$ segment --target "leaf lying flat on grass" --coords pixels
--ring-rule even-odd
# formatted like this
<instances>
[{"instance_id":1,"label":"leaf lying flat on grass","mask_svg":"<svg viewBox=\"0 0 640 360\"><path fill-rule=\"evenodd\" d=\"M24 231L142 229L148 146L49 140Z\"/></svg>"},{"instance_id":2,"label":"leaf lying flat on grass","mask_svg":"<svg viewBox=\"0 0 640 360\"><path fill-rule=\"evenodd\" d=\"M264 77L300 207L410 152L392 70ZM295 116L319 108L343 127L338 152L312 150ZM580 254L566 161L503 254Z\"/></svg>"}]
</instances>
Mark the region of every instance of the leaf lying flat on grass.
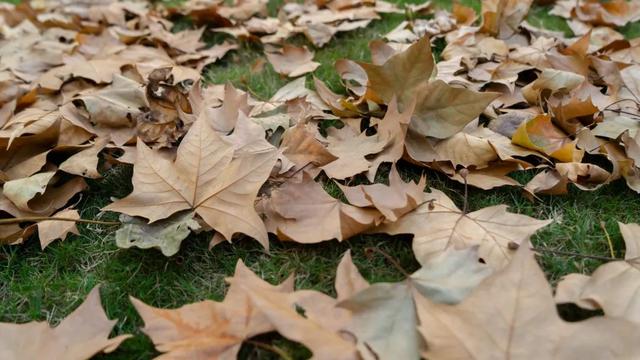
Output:
<instances>
[{"instance_id":1,"label":"leaf lying flat on grass","mask_svg":"<svg viewBox=\"0 0 640 360\"><path fill-rule=\"evenodd\" d=\"M571 323L561 320L557 313L550 288L531 251L525 242L508 266L485 280L464 300L458 305L437 304L420 297L417 304L420 328L428 347L423 356L440 359L459 359L472 357L480 359L507 358L525 359L534 354L547 359L617 358L633 357L640 350L637 342L625 335L629 331L636 332L638 327L628 321L607 317L598 317L583 321Z\"/></svg>"},{"instance_id":2,"label":"leaf lying flat on grass","mask_svg":"<svg viewBox=\"0 0 640 360\"><path fill-rule=\"evenodd\" d=\"M18 324L0 323L0 358L7 359L25 359L52 358L64 360L85 360L101 352L108 353L113 351L125 340L132 335L122 335L109 339L109 334L117 321L108 319L100 303L99 287L95 287L89 294L84 302L57 326L52 329L47 322L32 322L24 324Z\"/></svg>"},{"instance_id":3,"label":"leaf lying flat on grass","mask_svg":"<svg viewBox=\"0 0 640 360\"><path fill-rule=\"evenodd\" d=\"M460 210L445 194L433 188L430 193L425 194L423 204L394 223L383 225L370 231L374 233L403 234L413 234L413 252L420 263L425 264L433 257L437 256L449 248L462 249L474 246L479 246L478 256L493 268L498 269L507 265L515 252L510 247L510 243L518 244L526 243L531 235L539 229L551 223L551 220L539 220L523 215L506 212L506 205L499 205L485 208L466 214Z\"/></svg>"},{"instance_id":4,"label":"leaf lying flat on grass","mask_svg":"<svg viewBox=\"0 0 640 360\"><path fill-rule=\"evenodd\" d=\"M253 202L260 186L264 183L275 161L275 151L270 150L253 153L241 153L235 159L233 147L224 139L218 135L202 120L198 120L193 126L180 145L175 162L170 162L151 150L141 142L138 143L138 156L133 174L134 190L131 195L108 206L104 209L147 218L152 222L165 218L178 211L192 209L209 225L228 239L236 232L247 234L259 241L268 249L267 235L262 222L253 208Z\"/></svg>"},{"instance_id":5,"label":"leaf lying flat on grass","mask_svg":"<svg viewBox=\"0 0 640 360\"><path fill-rule=\"evenodd\" d=\"M192 230L196 230L200 229L199 223L193 219L194 214L188 212L184 214L176 214L166 219L149 224L143 220L133 218L124 214L120 215L120 220L123 224L116 232L115 237L117 247L124 248L136 247L144 249L151 248L159 248L165 256L170 256L174 255L179 251L181 242L189 236Z\"/></svg>"}]
</instances>

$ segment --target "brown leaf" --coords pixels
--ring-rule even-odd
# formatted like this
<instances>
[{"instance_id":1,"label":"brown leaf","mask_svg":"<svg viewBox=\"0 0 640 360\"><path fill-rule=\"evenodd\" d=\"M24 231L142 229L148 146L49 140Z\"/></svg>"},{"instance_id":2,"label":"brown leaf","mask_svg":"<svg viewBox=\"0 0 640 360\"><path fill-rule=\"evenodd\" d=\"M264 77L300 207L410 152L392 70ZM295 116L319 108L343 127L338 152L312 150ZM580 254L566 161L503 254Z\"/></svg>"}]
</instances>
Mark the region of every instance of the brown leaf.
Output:
<instances>
[{"instance_id":1,"label":"brown leaf","mask_svg":"<svg viewBox=\"0 0 640 360\"><path fill-rule=\"evenodd\" d=\"M377 65L365 63L358 63L366 72L368 80L366 98L377 102L381 102L386 104L390 103L393 97L397 98L401 109L410 102L413 95L417 88L426 84L432 73L434 68L434 63L429 37L423 37L406 50L391 57L383 65Z\"/></svg>"},{"instance_id":2,"label":"brown leaf","mask_svg":"<svg viewBox=\"0 0 640 360\"><path fill-rule=\"evenodd\" d=\"M277 73L291 77L296 77L313 71L321 64L313 61L314 53L310 51L305 47L298 47L286 44L277 52L266 52L265 54L269 62Z\"/></svg>"},{"instance_id":3,"label":"brown leaf","mask_svg":"<svg viewBox=\"0 0 640 360\"><path fill-rule=\"evenodd\" d=\"M571 163L560 163L556 164L555 168L539 173L525 185L525 190L532 194L540 193L553 195L566 194L568 190L567 185L571 183L583 190L595 190L604 184L608 183L611 178L611 174L595 164L570 162Z\"/></svg>"},{"instance_id":4,"label":"brown leaf","mask_svg":"<svg viewBox=\"0 0 640 360\"><path fill-rule=\"evenodd\" d=\"M46 220L47 221L42 221L37 224L39 237L41 246L42 249L46 248L50 243L57 239L63 240L70 234L80 234L74 221L68 221ZM76 209L68 209L59 212L52 217L55 218L80 219L80 215Z\"/></svg>"},{"instance_id":5,"label":"brown leaf","mask_svg":"<svg viewBox=\"0 0 640 360\"><path fill-rule=\"evenodd\" d=\"M559 281L556 297L556 301L560 303L574 302L578 305L590 309L602 309L606 315L625 319L640 324L640 305L637 301L637 292L640 287L640 270L638 266L638 247L640 243L640 224L626 224L618 222L626 247L625 261L614 261L601 265L590 277L580 274L570 274Z\"/></svg>"},{"instance_id":6,"label":"brown leaf","mask_svg":"<svg viewBox=\"0 0 640 360\"><path fill-rule=\"evenodd\" d=\"M638 344L633 338L626 335L628 331L637 331L632 323L606 317L598 317L574 323L565 322L558 316L549 285L525 242L507 267L486 279L464 300L458 305L435 304L423 297L416 297L420 325L419 329L427 343L427 351L422 355L429 358L448 359L476 358L481 359L506 358L524 358L533 353L542 358L553 359L607 358L612 357L617 358L632 357L638 350Z\"/></svg>"},{"instance_id":7,"label":"brown leaf","mask_svg":"<svg viewBox=\"0 0 640 360\"><path fill-rule=\"evenodd\" d=\"M360 185L354 187L350 187L339 185L349 203L360 208L374 208L384 215L385 219L390 222L395 222L404 215L419 206L423 200L423 190L426 185L426 178L422 177L418 183L411 182L405 183L401 178L396 167L392 167L389 177L389 185L380 184Z\"/></svg>"},{"instance_id":8,"label":"brown leaf","mask_svg":"<svg viewBox=\"0 0 640 360\"><path fill-rule=\"evenodd\" d=\"M99 155L101 151L105 148L109 141L108 138L98 138L90 147L75 154L70 157L59 165L59 170L72 174L89 178L100 178L101 176L98 171Z\"/></svg>"},{"instance_id":9,"label":"brown leaf","mask_svg":"<svg viewBox=\"0 0 640 360\"><path fill-rule=\"evenodd\" d=\"M327 150L338 159L323 166L322 168L329 177L336 179L344 179L366 171L369 171L374 164L366 158L370 155L380 153L384 148L386 144L380 138L379 133L368 137L366 132L358 133L350 127L346 126L340 129L332 128L327 130L328 135L327 140Z\"/></svg>"},{"instance_id":10,"label":"brown leaf","mask_svg":"<svg viewBox=\"0 0 640 360\"><path fill-rule=\"evenodd\" d=\"M510 243L526 243L531 235L539 229L551 223L551 220L538 220L528 216L510 213L506 211L506 205L498 205L485 208L466 214L459 210L455 204L442 192L432 189L430 193L426 193L423 204L394 223L383 225L370 231L375 233L402 234L414 234L413 249L417 260L424 264L431 258L450 248L461 249L479 245L479 257L492 267L498 269L507 265L514 253L510 248Z\"/></svg>"},{"instance_id":11,"label":"brown leaf","mask_svg":"<svg viewBox=\"0 0 640 360\"><path fill-rule=\"evenodd\" d=\"M481 93L466 89L451 86L440 80L436 80L417 90L417 103L412 120L410 124L410 129L421 135L441 139L445 139L462 130L467 124L480 115L491 102L497 98L500 94L487 92Z\"/></svg>"},{"instance_id":12,"label":"brown leaf","mask_svg":"<svg viewBox=\"0 0 640 360\"><path fill-rule=\"evenodd\" d=\"M291 240L302 243L314 243L334 239L341 241L366 230L382 221L383 217L376 209L364 209L343 203L327 194L320 184L316 183L309 175L305 174L301 182L288 182L272 192L271 198L265 204L266 225L269 231L276 234L280 239Z\"/></svg>"},{"instance_id":13,"label":"brown leaf","mask_svg":"<svg viewBox=\"0 0 640 360\"><path fill-rule=\"evenodd\" d=\"M168 161L139 141L133 178L134 192L127 197L115 202L103 209L147 218L152 222L165 218L178 211L192 209L210 226L228 239L237 232L251 236L267 248L268 240L262 221L252 207L260 186L264 183L276 160L276 155L273 149L262 150L254 153L240 151L234 155L234 149L229 143L214 132L204 120L199 119L191 128L179 146L175 162Z\"/></svg>"},{"instance_id":14,"label":"brown leaf","mask_svg":"<svg viewBox=\"0 0 640 360\"><path fill-rule=\"evenodd\" d=\"M113 351L125 340L132 335L122 335L109 339L109 334L117 321L108 319L100 303L99 287L95 287L89 294L84 302L56 327L52 328L45 322L33 322L21 324L0 323L0 331L3 335L0 339L0 358L13 359L19 360L23 359L52 358L64 360L81 360L88 359L99 353L109 353Z\"/></svg>"},{"instance_id":15,"label":"brown leaf","mask_svg":"<svg viewBox=\"0 0 640 360\"><path fill-rule=\"evenodd\" d=\"M243 341L256 335L274 330L265 314L251 302L249 292L270 291L288 293L293 291L292 277L276 287L260 279L238 259L234 277L226 279L231 285L223 303L208 300L186 305L177 309L166 309L154 308L132 297L132 302L145 323L143 330L153 341L158 351L165 353L164 358L209 358L232 359L236 357Z\"/></svg>"}]
</instances>

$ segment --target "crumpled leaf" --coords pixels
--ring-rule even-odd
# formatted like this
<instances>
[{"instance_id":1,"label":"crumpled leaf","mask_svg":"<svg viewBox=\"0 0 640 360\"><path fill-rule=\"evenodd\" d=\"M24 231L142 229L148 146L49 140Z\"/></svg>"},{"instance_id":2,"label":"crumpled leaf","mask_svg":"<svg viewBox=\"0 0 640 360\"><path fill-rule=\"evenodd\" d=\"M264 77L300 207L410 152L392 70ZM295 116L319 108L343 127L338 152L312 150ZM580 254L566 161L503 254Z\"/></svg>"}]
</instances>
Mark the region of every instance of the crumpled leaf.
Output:
<instances>
[{"instance_id":1,"label":"crumpled leaf","mask_svg":"<svg viewBox=\"0 0 640 360\"><path fill-rule=\"evenodd\" d=\"M108 319L100 303L99 287L95 287L89 294L83 303L69 315L57 326L53 328L46 322L33 322L22 324L0 323L0 358L22 360L45 358L52 358L64 360L83 360L88 359L99 353L109 353L113 351L125 340L132 335L120 335L109 339L109 335L117 321Z\"/></svg>"},{"instance_id":2,"label":"crumpled leaf","mask_svg":"<svg viewBox=\"0 0 640 360\"><path fill-rule=\"evenodd\" d=\"M179 251L181 243L192 231L200 229L200 225L193 217L193 213L188 212L183 214L177 214L166 219L149 224L145 221L140 219L131 217L125 214L120 215L120 221L124 224L115 232L116 245L121 248L137 247L142 249L157 248L166 256L170 256L174 255Z\"/></svg>"},{"instance_id":3,"label":"crumpled leaf","mask_svg":"<svg viewBox=\"0 0 640 360\"><path fill-rule=\"evenodd\" d=\"M513 135L511 140L514 144L522 146L526 148L539 151L556 159L563 162L578 162L582 159L583 152L577 149L574 141L569 138L568 135L554 125L551 121L551 117L547 115L539 115L521 124Z\"/></svg>"},{"instance_id":4,"label":"crumpled leaf","mask_svg":"<svg viewBox=\"0 0 640 360\"><path fill-rule=\"evenodd\" d=\"M389 177L389 185L380 184L360 185L353 187L340 186L348 202L352 205L362 208L375 208L390 222L396 221L405 214L411 211L421 204L423 200L423 190L426 185L426 178L422 177L418 183L411 182L405 183L401 178L396 167L392 167Z\"/></svg>"}]
</instances>

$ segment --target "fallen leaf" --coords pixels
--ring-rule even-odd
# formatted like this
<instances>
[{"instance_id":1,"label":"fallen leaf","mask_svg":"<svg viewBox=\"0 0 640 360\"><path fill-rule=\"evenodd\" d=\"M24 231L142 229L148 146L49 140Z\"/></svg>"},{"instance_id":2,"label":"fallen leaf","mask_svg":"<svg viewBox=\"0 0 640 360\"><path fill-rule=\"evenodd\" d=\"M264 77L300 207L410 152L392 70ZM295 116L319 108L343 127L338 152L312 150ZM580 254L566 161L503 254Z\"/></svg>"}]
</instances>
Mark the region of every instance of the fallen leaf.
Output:
<instances>
[{"instance_id":1,"label":"fallen leaf","mask_svg":"<svg viewBox=\"0 0 640 360\"><path fill-rule=\"evenodd\" d=\"M57 239L63 240L70 234L79 234L79 232L74 221L46 220L37 223L38 235L42 249L46 248L52 242ZM68 209L59 212L53 216L53 218L76 219L74 220L80 219L80 215L76 209Z\"/></svg>"},{"instance_id":2,"label":"fallen leaf","mask_svg":"<svg viewBox=\"0 0 640 360\"><path fill-rule=\"evenodd\" d=\"M506 211L506 205L498 205L485 208L469 213L464 213L442 192L432 189L430 193L425 194L424 203L394 223L382 225L370 231L374 233L401 234L414 234L413 251L419 262L423 264L449 248L462 249L474 246L479 246L478 253L480 258L490 266L496 269L502 268L508 264L514 253L509 244L513 243L518 244L525 243L533 233L551 223L551 220L538 220L528 216L510 213Z\"/></svg>"},{"instance_id":3,"label":"fallen leaf","mask_svg":"<svg viewBox=\"0 0 640 360\"><path fill-rule=\"evenodd\" d=\"M547 115L539 115L521 124L513 135L511 140L514 144L522 146L526 148L539 151L556 159L563 162L579 162L582 158L583 152L577 149L574 141L551 122L551 117Z\"/></svg>"},{"instance_id":4,"label":"fallen leaf","mask_svg":"<svg viewBox=\"0 0 640 360\"><path fill-rule=\"evenodd\" d=\"M271 149L255 153L238 154L234 159L234 148L218 135L202 120L198 120L193 125L179 146L175 162L168 161L142 143L138 142L137 155L133 178L134 190L132 194L107 206L103 209L147 218L151 223L169 216L178 211L192 209L210 226L229 240L234 233L240 232L250 236L257 240L267 249L268 238L262 221L255 212L253 204L260 186L264 183L276 160L276 153Z\"/></svg>"},{"instance_id":5,"label":"fallen leaf","mask_svg":"<svg viewBox=\"0 0 640 360\"><path fill-rule=\"evenodd\" d=\"M411 100L410 96L420 87L425 85L433 72L434 66L434 60L431 51L431 45L428 37L423 37L406 50L391 57L383 64L379 65L364 63L358 63L365 71L367 75L367 94L364 96L371 100L388 104L390 103L393 97L397 98L401 110Z\"/></svg>"},{"instance_id":6,"label":"fallen leaf","mask_svg":"<svg viewBox=\"0 0 640 360\"><path fill-rule=\"evenodd\" d=\"M417 104L409 128L420 135L443 139L447 138L460 131L470 122L481 114L489 104L500 95L496 93L481 93L466 89L451 86L440 80L431 81L427 86L419 88L416 92Z\"/></svg>"},{"instance_id":7,"label":"fallen leaf","mask_svg":"<svg viewBox=\"0 0 640 360\"><path fill-rule=\"evenodd\" d=\"M291 181L274 190L265 205L266 225L268 230L284 240L291 240L302 243L314 243L334 239L340 241L367 230L382 221L383 215L374 209L364 209L344 203L326 193L320 184L316 183L309 175L305 174L303 180L297 183Z\"/></svg>"},{"instance_id":8,"label":"fallen leaf","mask_svg":"<svg viewBox=\"0 0 640 360\"><path fill-rule=\"evenodd\" d=\"M598 317L578 322L570 323L562 321L557 313L550 288L526 241L508 266L486 279L460 303L456 305L436 304L423 297L416 298L421 333L427 343L427 350L422 355L429 358L447 359L476 358L480 359L507 358L526 358L533 353L547 359L577 359L585 357L626 357L639 351L637 343L624 335L626 331L634 331L635 326L631 323L606 317Z\"/></svg>"},{"instance_id":9,"label":"fallen leaf","mask_svg":"<svg viewBox=\"0 0 640 360\"><path fill-rule=\"evenodd\" d=\"M173 256L179 251L181 243L193 231L201 228L197 221L193 219L193 213L188 212L183 214L177 214L164 220L149 224L142 220L130 217L124 214L120 215L120 221L124 224L115 232L116 245L121 248L137 247L142 249L153 248L159 248L165 256Z\"/></svg>"},{"instance_id":10,"label":"fallen leaf","mask_svg":"<svg viewBox=\"0 0 640 360\"><path fill-rule=\"evenodd\" d=\"M132 303L144 321L145 327L141 330L151 338L157 350L163 353L165 357L182 358L207 358L214 357L230 359L236 357L243 341L256 335L275 330L263 313L251 303L247 289L258 291L292 292L293 288L292 278L279 285L274 286L260 279L238 259L233 279L229 277L230 287L224 302L216 302L208 300L186 305L176 309L163 309L152 307L135 298L131 298Z\"/></svg>"},{"instance_id":11,"label":"fallen leaf","mask_svg":"<svg viewBox=\"0 0 640 360\"><path fill-rule=\"evenodd\" d=\"M109 353L113 351L125 340L132 335L122 335L112 338L108 338L117 320L109 320L100 304L99 287L95 287L89 294L84 302L61 322L57 327L53 328L46 322L33 322L22 324L0 323L0 331L3 335L0 339L0 357L8 359L23 359L52 358L64 360L81 360L88 359L100 353Z\"/></svg>"},{"instance_id":12,"label":"fallen leaf","mask_svg":"<svg viewBox=\"0 0 640 360\"><path fill-rule=\"evenodd\" d=\"M578 305L590 309L600 309L604 311L605 315L624 319L640 324L640 305L637 300L636 294L640 286L640 272L638 268L638 246L640 242L640 224L626 224L618 222L624 240L626 251L624 261L613 261L599 266L591 276L579 274L570 274L562 279L558 284L556 301L560 303L574 302Z\"/></svg>"},{"instance_id":13,"label":"fallen leaf","mask_svg":"<svg viewBox=\"0 0 640 360\"><path fill-rule=\"evenodd\" d=\"M265 54L269 62L274 68L275 71L281 74L291 77L296 77L313 71L321 64L313 61L314 53L310 51L305 47L298 47L291 45L285 44L279 52L266 52Z\"/></svg>"}]
</instances>

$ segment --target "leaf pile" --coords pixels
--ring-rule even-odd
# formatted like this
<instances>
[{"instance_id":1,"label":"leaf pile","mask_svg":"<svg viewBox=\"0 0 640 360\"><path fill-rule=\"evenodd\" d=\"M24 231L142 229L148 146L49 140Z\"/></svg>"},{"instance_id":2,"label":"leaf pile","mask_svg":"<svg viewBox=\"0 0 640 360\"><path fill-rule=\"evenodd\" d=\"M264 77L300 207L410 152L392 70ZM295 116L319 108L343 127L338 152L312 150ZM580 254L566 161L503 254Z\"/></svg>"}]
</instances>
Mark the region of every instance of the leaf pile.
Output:
<instances>
[{"instance_id":1,"label":"leaf pile","mask_svg":"<svg viewBox=\"0 0 640 360\"><path fill-rule=\"evenodd\" d=\"M120 214L121 226L114 236L119 247L159 248L165 256L174 255L192 231L213 233L210 246L247 236L269 249L269 236L304 244L347 239L362 233L409 234L420 269L401 282L368 284L346 254L336 272L336 298L313 290L294 290L293 277L276 286L266 283L239 261L223 302L203 301L172 310L154 308L132 298L158 351L172 358L235 358L242 343L258 335L274 331L309 348L320 359L400 358L404 359L523 358L534 352L541 358L635 358L640 351L633 335L640 329L634 295L640 282L636 264L638 225L620 225L626 241L627 258L601 266L592 276L573 274L561 281L554 296L530 249L529 237L551 222L508 212L504 204L470 212L436 189L428 189L426 176L406 182L400 174L401 162L438 171L459 182L486 190L502 186L518 186L533 200L537 194L565 194L570 184L588 191L622 178L633 191L640 192L640 40L625 38L613 28L640 19L638 2L557 1L552 12L567 17L575 38L537 28L524 21L532 1L484 0L480 14L457 3L450 12L433 9L428 3L400 8L382 1L340 0L284 4L276 17L268 17L266 1L188 1L180 7L152 6L145 2L87 1L71 7L63 0L1 6L0 83L0 221L0 242L17 245L37 230L42 247L77 231L75 221L85 221L71 203L87 186L84 178L99 178L105 169L124 163L133 165L133 193L102 208ZM40 323L0 324L3 358L35 358L71 346L66 358L78 359L113 350L124 338L106 339L112 325L100 310L86 316L84 308L100 306L96 289L79 309L54 330ZM345 86L338 94L317 78L305 78L319 66L311 49L287 42L295 34L304 34L314 47L324 46L335 34L366 26L381 13L407 13L409 19L370 45L372 63L341 59L334 65ZM274 71L294 79L268 99L258 99L229 84L201 84L201 71L244 42L259 43ZM555 301L603 311L605 315L574 323L563 322L556 312ZM197 28L172 33L172 17L188 16ZM33 354L24 355L16 338L41 338ZM538 168L539 173L522 185L509 174ZM223 33L232 39L209 47L204 40L211 33ZM433 60L432 41L445 41L440 63ZM66 344L76 331L89 337L77 348ZM391 163L388 175L380 169ZM329 195L328 186L340 190Z\"/></svg>"}]
</instances>

